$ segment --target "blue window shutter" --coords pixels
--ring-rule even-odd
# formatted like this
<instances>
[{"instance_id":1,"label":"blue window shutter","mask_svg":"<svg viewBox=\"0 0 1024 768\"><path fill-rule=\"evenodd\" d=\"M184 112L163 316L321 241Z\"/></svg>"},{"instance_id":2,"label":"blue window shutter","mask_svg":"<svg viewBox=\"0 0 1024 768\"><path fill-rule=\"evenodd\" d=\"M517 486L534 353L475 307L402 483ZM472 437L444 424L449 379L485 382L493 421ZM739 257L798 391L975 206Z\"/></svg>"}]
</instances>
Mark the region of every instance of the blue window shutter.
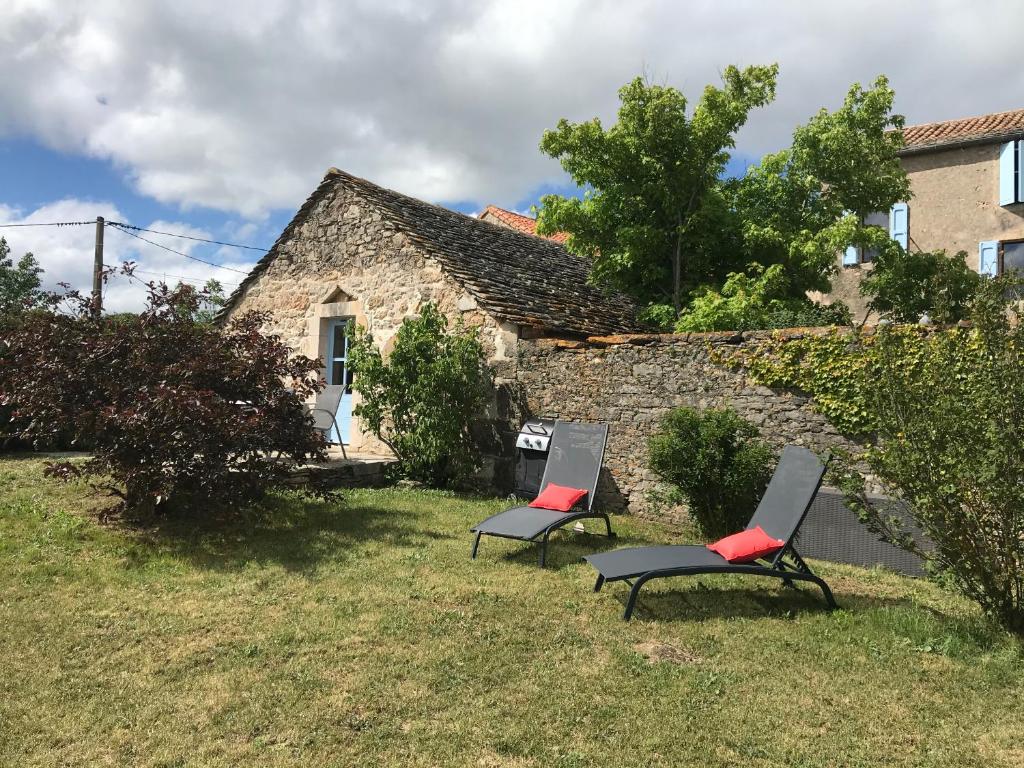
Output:
<instances>
[{"instance_id":1,"label":"blue window shutter","mask_svg":"<svg viewBox=\"0 0 1024 768\"><path fill-rule=\"evenodd\" d=\"M1011 141L1002 145L999 158L999 205L1004 206L1017 202L1017 193L1016 164L1017 142Z\"/></svg>"},{"instance_id":2,"label":"blue window shutter","mask_svg":"<svg viewBox=\"0 0 1024 768\"><path fill-rule=\"evenodd\" d=\"M1016 152L1017 158L1016 167L1018 187L1017 202L1024 202L1024 140L1020 140L1016 142L1017 148Z\"/></svg>"},{"instance_id":3,"label":"blue window shutter","mask_svg":"<svg viewBox=\"0 0 1024 768\"><path fill-rule=\"evenodd\" d=\"M842 262L843 266L857 265L859 262L859 250L857 246L851 245L845 249Z\"/></svg>"},{"instance_id":4,"label":"blue window shutter","mask_svg":"<svg viewBox=\"0 0 1024 768\"><path fill-rule=\"evenodd\" d=\"M898 203L892 206L890 213L890 237L897 242L906 250L909 246L909 209L907 203Z\"/></svg>"},{"instance_id":5,"label":"blue window shutter","mask_svg":"<svg viewBox=\"0 0 1024 768\"><path fill-rule=\"evenodd\" d=\"M995 277L998 273L998 241L983 241L979 243L979 273L984 276Z\"/></svg>"}]
</instances>

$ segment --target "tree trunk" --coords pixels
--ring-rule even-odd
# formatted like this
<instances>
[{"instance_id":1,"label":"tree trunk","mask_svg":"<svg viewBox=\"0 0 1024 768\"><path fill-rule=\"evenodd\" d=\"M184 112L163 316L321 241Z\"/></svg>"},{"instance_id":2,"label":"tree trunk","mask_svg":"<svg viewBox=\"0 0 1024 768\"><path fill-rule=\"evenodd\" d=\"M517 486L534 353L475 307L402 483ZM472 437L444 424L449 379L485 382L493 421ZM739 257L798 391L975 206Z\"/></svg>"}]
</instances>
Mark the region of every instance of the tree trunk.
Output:
<instances>
[{"instance_id":1,"label":"tree trunk","mask_svg":"<svg viewBox=\"0 0 1024 768\"><path fill-rule=\"evenodd\" d=\"M682 233L681 222L677 222L677 233L674 253L673 258L673 304L676 317L680 316L682 307L681 304L681 283L682 261L681 245Z\"/></svg>"}]
</instances>

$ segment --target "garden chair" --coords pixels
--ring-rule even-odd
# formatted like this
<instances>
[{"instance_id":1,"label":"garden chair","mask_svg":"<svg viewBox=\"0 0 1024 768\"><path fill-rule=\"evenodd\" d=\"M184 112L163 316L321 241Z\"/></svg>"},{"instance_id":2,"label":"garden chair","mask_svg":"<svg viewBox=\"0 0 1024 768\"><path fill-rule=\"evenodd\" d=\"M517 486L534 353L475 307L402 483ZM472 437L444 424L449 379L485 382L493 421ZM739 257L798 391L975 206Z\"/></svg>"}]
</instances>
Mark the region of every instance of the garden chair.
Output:
<instances>
[{"instance_id":1,"label":"garden chair","mask_svg":"<svg viewBox=\"0 0 1024 768\"><path fill-rule=\"evenodd\" d=\"M327 385L318 393L314 405L306 404L307 413L312 417L314 430L320 431L329 445L334 444L340 447L344 458L347 459L347 455L344 445L341 441L337 420L337 412L345 389L344 385ZM337 442L332 441L332 436L335 432L340 438Z\"/></svg>"},{"instance_id":2,"label":"garden chair","mask_svg":"<svg viewBox=\"0 0 1024 768\"><path fill-rule=\"evenodd\" d=\"M553 532L569 524L588 518L599 518L604 520L608 538L614 536L608 514L593 509L598 478L601 470L608 432L608 425L556 421L549 446L549 454L540 486L542 492L552 484L568 488L585 490L586 494L568 512L527 506L517 506L488 518L471 529L475 535L471 557L476 558L481 536L485 535L531 542L540 541L539 566L545 566L549 538Z\"/></svg>"},{"instance_id":3,"label":"garden chair","mask_svg":"<svg viewBox=\"0 0 1024 768\"><path fill-rule=\"evenodd\" d=\"M830 609L837 607L832 592L824 580L814 574L794 548L793 541L821 485L826 466L814 453L802 447L786 446L766 491L745 530L752 530L759 526L768 536L785 543L767 560L767 556L754 562L733 562L702 545L653 546L622 549L589 555L583 558L598 571L594 592L599 591L606 582L624 581L631 586L623 617L627 622L632 615L641 586L653 579L704 574L735 573L778 578L787 586L793 586L793 581L810 581L820 588Z\"/></svg>"}]
</instances>

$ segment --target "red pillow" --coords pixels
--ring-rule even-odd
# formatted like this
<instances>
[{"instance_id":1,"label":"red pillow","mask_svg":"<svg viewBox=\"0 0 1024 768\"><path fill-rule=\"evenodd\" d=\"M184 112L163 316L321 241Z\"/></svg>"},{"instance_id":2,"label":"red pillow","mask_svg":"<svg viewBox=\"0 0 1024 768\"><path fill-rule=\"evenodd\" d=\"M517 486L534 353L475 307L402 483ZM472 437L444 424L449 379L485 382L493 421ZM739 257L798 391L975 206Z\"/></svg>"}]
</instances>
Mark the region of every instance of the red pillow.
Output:
<instances>
[{"instance_id":1,"label":"red pillow","mask_svg":"<svg viewBox=\"0 0 1024 768\"><path fill-rule=\"evenodd\" d=\"M560 486L550 482L535 499L529 503L530 507L567 512L588 493L585 490Z\"/></svg>"},{"instance_id":2,"label":"red pillow","mask_svg":"<svg viewBox=\"0 0 1024 768\"><path fill-rule=\"evenodd\" d=\"M769 536L759 525L755 527L723 538L711 544L706 545L708 549L717 553L732 563L747 563L776 552L785 545L785 542Z\"/></svg>"}]
</instances>

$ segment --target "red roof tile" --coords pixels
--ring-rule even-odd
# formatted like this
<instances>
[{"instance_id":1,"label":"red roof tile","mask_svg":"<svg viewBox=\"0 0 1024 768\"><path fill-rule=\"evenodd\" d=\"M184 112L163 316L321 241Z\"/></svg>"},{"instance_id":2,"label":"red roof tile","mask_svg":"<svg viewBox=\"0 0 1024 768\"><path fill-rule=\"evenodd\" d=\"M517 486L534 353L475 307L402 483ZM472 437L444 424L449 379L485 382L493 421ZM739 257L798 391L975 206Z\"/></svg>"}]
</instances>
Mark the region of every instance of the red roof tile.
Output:
<instances>
[{"instance_id":1,"label":"red roof tile","mask_svg":"<svg viewBox=\"0 0 1024 768\"><path fill-rule=\"evenodd\" d=\"M1015 137L1024 135L1024 109L979 116L911 126L906 127L903 131L905 146L901 153L912 153L955 145L970 143L982 143Z\"/></svg>"},{"instance_id":2,"label":"red roof tile","mask_svg":"<svg viewBox=\"0 0 1024 768\"><path fill-rule=\"evenodd\" d=\"M527 234L537 235L536 230L536 219L492 205L488 205L484 212L479 215L482 219L485 215L490 214L508 227ZM540 236L558 243L564 243L568 237L568 233L562 232L557 232L548 236Z\"/></svg>"}]
</instances>

